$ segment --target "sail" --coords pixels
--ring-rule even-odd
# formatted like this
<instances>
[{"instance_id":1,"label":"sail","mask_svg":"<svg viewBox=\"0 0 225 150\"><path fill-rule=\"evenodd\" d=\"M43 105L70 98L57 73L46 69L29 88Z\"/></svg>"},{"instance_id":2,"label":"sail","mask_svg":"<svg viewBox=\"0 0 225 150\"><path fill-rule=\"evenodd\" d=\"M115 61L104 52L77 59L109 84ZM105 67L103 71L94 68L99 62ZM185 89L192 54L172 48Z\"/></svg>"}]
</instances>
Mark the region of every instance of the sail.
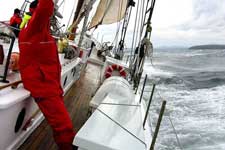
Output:
<instances>
[{"instance_id":1,"label":"sail","mask_svg":"<svg viewBox=\"0 0 225 150\"><path fill-rule=\"evenodd\" d=\"M77 26L83 18L85 14L85 10L86 12L85 8L87 5L88 4L92 1L90 0L79 0L77 4L76 10L75 12L73 21L71 25L68 30L69 30L70 33L73 33L69 35L69 39L72 40L74 40L77 27Z\"/></svg>"},{"instance_id":2,"label":"sail","mask_svg":"<svg viewBox=\"0 0 225 150\"><path fill-rule=\"evenodd\" d=\"M74 16L73 22L75 22L77 19L80 13L85 1L83 0L79 0L77 4L76 10Z\"/></svg>"},{"instance_id":3,"label":"sail","mask_svg":"<svg viewBox=\"0 0 225 150\"><path fill-rule=\"evenodd\" d=\"M128 0L101 0L97 8L97 10L90 24L89 29L90 29L97 26L101 24L111 24L120 21L124 16L126 11Z\"/></svg>"},{"instance_id":4,"label":"sail","mask_svg":"<svg viewBox=\"0 0 225 150\"><path fill-rule=\"evenodd\" d=\"M91 8L89 9L92 9L92 7L96 0L79 0L77 6L76 12L75 13L73 22L69 29L69 30L71 33L75 33L76 31L77 26L83 18L85 14L86 8L87 10L88 5L91 5ZM74 39L74 37L70 38L73 39Z\"/></svg>"}]
</instances>

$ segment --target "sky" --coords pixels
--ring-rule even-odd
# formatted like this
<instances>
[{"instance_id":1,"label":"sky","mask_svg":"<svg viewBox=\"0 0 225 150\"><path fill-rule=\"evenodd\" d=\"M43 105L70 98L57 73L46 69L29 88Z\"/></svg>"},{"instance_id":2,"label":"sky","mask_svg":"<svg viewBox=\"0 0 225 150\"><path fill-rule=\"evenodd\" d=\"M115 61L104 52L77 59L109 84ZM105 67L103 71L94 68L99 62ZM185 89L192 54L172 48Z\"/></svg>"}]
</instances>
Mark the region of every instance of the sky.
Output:
<instances>
[{"instance_id":1,"label":"sky","mask_svg":"<svg viewBox=\"0 0 225 150\"><path fill-rule=\"evenodd\" d=\"M171 47L175 46L180 47L188 47L193 45L206 44L225 44L225 0L156 0L155 10L154 11L152 21L152 26L153 28L151 40L155 47ZM100 26L98 29L93 32L94 37L103 42L112 41L115 37L117 29L117 22L116 24ZM12 14L15 7L20 7L24 0L0 0L0 20L8 20ZM64 5L60 9L65 17L62 24L67 24L71 13L73 8L74 2L73 0L66 0ZM135 20L136 9L133 9L132 15L126 38L126 46L131 47L132 40L133 34L133 28ZM94 11L91 14L93 17Z\"/></svg>"}]
</instances>

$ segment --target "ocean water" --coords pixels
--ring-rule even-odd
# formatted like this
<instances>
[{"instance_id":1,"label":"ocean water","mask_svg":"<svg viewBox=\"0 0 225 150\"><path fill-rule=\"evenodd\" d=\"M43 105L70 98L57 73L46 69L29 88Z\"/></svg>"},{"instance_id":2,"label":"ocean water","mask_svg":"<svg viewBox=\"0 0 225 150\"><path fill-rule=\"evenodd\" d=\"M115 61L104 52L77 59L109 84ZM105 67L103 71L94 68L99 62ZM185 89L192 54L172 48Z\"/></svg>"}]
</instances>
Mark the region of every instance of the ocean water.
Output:
<instances>
[{"instance_id":1,"label":"ocean water","mask_svg":"<svg viewBox=\"0 0 225 150\"><path fill-rule=\"evenodd\" d=\"M157 85L150 111L152 130L155 129L156 122L161 105L162 100L166 100L167 104L165 113L156 143L155 150L180 150L178 149L187 150L225 150L225 50L199 50L177 49L169 49L165 50L156 50L154 53L153 61L147 60L144 68L145 68L144 74L148 74L148 80L144 96L145 100L148 101L150 93L152 87L151 84L154 83ZM172 124L175 127L175 131L172 126Z\"/></svg>"}]
</instances>

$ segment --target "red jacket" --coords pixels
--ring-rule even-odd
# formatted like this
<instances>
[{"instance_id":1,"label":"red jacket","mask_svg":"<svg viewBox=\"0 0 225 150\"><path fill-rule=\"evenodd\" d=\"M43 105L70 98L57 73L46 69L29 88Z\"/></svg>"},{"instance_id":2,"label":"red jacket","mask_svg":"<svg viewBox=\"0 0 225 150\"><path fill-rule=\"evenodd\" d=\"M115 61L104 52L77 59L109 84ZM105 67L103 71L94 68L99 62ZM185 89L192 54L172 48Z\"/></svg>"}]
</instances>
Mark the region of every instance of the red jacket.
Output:
<instances>
[{"instance_id":1,"label":"red jacket","mask_svg":"<svg viewBox=\"0 0 225 150\"><path fill-rule=\"evenodd\" d=\"M22 21L22 19L18 14L14 14L10 19L10 25L15 27L20 25Z\"/></svg>"},{"instance_id":2,"label":"red jacket","mask_svg":"<svg viewBox=\"0 0 225 150\"><path fill-rule=\"evenodd\" d=\"M30 20L25 28L21 30L19 37L20 61L19 61L21 76L23 81L24 87L30 91L32 96L36 98L37 97L46 97L60 95L63 93L60 83L61 75L61 67L59 62L57 48L56 43L54 39L50 34L50 28L49 24L50 16L52 15L54 7L52 0L39 0L39 3Z\"/></svg>"}]
</instances>

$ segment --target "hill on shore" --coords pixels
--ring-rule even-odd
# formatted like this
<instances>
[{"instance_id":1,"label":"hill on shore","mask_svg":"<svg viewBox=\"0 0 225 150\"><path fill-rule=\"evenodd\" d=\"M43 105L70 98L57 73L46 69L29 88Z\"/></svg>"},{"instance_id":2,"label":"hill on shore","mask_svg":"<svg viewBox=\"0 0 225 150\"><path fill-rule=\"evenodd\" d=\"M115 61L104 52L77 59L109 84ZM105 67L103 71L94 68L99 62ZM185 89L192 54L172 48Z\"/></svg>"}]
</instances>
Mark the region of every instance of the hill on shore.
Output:
<instances>
[{"instance_id":1,"label":"hill on shore","mask_svg":"<svg viewBox=\"0 0 225 150\"><path fill-rule=\"evenodd\" d=\"M189 49L225 49L225 45L211 44L207 45L198 45L190 47Z\"/></svg>"}]
</instances>

